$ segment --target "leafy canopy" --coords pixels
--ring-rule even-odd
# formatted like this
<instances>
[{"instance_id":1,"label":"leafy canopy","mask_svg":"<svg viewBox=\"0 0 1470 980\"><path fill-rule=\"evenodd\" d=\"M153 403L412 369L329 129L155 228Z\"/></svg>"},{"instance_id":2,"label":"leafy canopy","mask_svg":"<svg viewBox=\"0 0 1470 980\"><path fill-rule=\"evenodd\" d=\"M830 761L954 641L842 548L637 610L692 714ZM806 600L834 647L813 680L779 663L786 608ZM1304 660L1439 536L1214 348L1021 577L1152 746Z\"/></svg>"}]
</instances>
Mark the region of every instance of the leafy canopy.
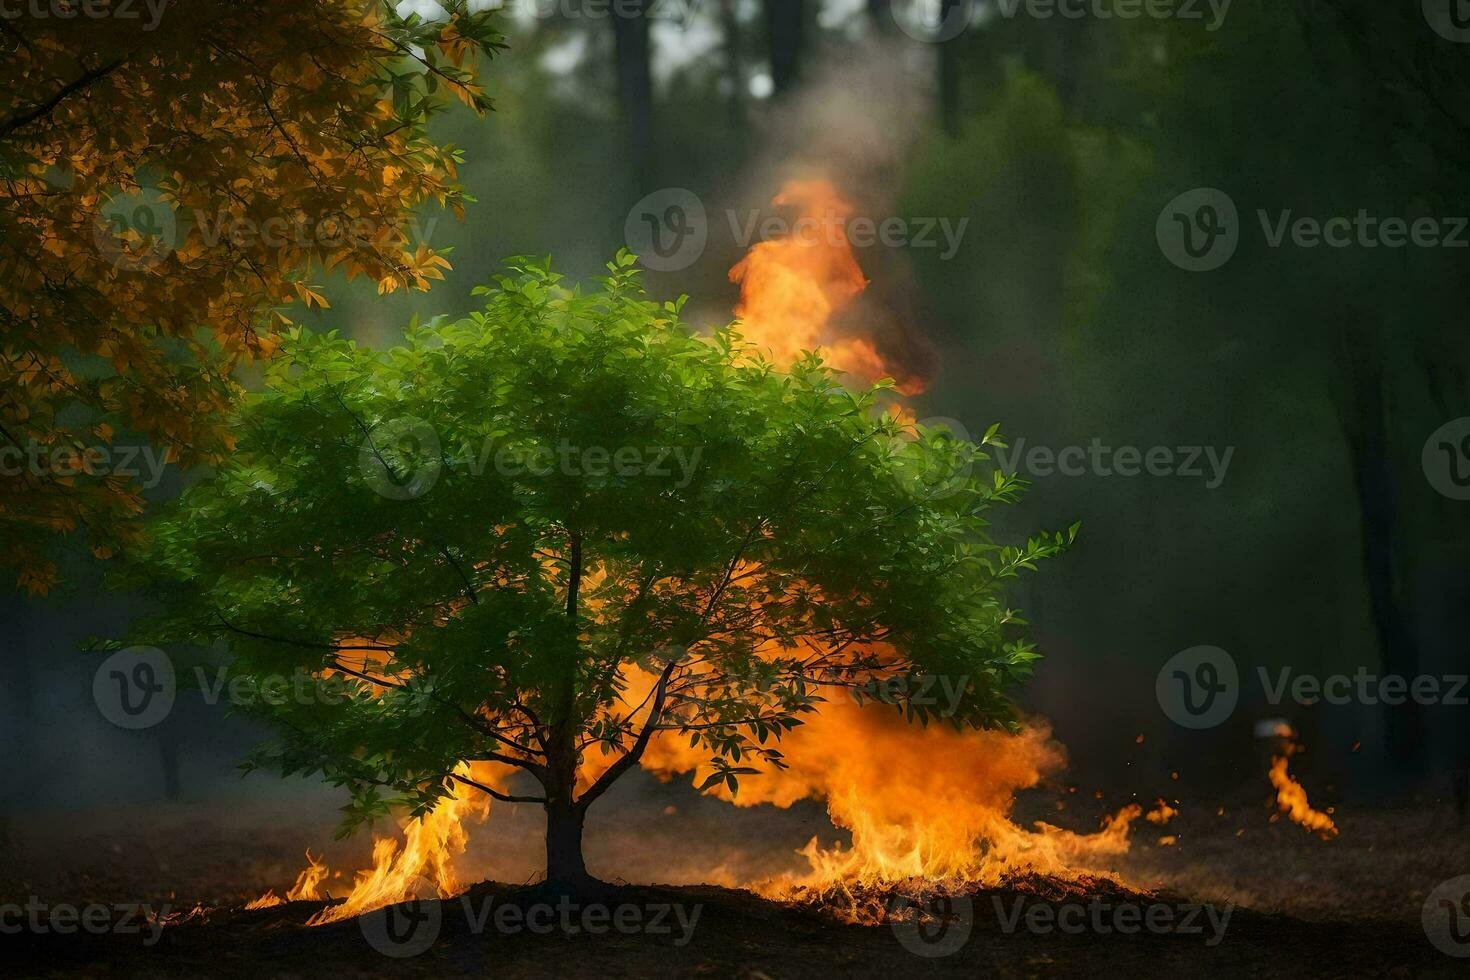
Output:
<instances>
[{"instance_id":1,"label":"leafy canopy","mask_svg":"<svg viewBox=\"0 0 1470 980\"><path fill-rule=\"evenodd\" d=\"M237 362L273 352L289 304L325 305L312 279L331 270L370 277L381 290L428 287L448 262L410 234L410 210L428 202L459 212L465 199L455 179L460 150L430 140L425 124L452 96L478 112L491 107L476 81L476 58L502 46L487 13L471 13L466 0L445 2L445 17L433 22L398 15L386 0L177 0L167 4L71 4L71 15L22 14L0 18L0 450L7 454L108 446L118 434L152 441L185 464L216 459L231 447L224 419L237 389L230 376ZM21 587L44 593L57 578L48 550L59 535L84 528L102 558L134 538L143 502L137 482L106 466L65 456L44 465L6 466L0 477L0 565L17 571Z\"/></svg>"},{"instance_id":2,"label":"leafy canopy","mask_svg":"<svg viewBox=\"0 0 1470 980\"><path fill-rule=\"evenodd\" d=\"M1015 500L1022 484L990 465L988 454L941 428L915 432L879 409L886 383L854 393L813 353L779 372L729 328L701 338L679 320L680 303L646 300L630 255L622 252L592 289L565 289L546 264L513 258L514 274L485 289L487 308L459 322L412 326L404 346L380 353L334 336L293 331L270 366L267 386L240 409L238 451L159 519L123 584L151 586L164 611L134 634L135 641L227 645L238 675L347 677L355 696L320 705L312 696L261 706L282 733L255 758L288 772L317 771L354 790L356 817L377 816L394 797L422 812L446 792L461 761L490 760L532 773L545 795L501 798L586 806L638 758L656 732L677 732L708 748L721 780L781 762L776 740L824 697L875 679L927 673L966 679L957 725L1007 724L1007 693L1037 658L1002 596L1003 581L1066 546L1074 532L1037 537L1018 549L990 541L985 512ZM931 709L905 700L913 685L891 685L899 708L926 722Z\"/></svg>"}]
</instances>

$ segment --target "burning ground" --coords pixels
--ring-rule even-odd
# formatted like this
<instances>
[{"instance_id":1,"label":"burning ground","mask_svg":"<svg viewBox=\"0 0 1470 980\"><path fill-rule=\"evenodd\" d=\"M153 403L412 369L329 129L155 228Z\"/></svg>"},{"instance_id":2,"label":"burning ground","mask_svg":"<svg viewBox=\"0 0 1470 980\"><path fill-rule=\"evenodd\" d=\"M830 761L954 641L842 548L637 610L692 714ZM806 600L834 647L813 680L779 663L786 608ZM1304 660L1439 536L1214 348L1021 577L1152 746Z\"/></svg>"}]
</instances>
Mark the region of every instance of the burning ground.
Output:
<instances>
[{"instance_id":1,"label":"burning ground","mask_svg":"<svg viewBox=\"0 0 1470 980\"><path fill-rule=\"evenodd\" d=\"M473 933L458 898L444 903L441 929L430 947L416 957L388 958L369 944L358 922L306 926L328 903L300 902L245 912L248 900L293 883L308 845L328 867L366 867L372 842L330 840L334 800L314 792L266 803L148 805L98 813L39 814L10 827L0 904L39 894L54 904L144 902L179 913L201 904L208 910L164 930L157 945L144 946L147 935L33 935L0 937L8 975L167 976L307 975L330 963L334 973L442 976L809 976L931 973L935 975L1066 976L1117 970L1158 977L1203 970L1230 975L1451 975L1458 964L1429 945L1419 921L1427 890L1470 859L1470 837L1444 805L1338 813L1339 837L1325 842L1282 818L1265 780L1262 787L1224 800L1183 800L1167 827L1135 822L1130 851L1113 859L1119 878L1015 879L969 889L971 932L952 955L919 959L904 943L904 924L852 924L821 903L770 901L740 890L698 885L636 887L620 899L643 906L681 902L701 909L687 944L676 924L668 934ZM732 809L680 786L639 776L607 800L608 809L588 827L588 851L594 872L637 880L698 881L700 866L737 876L784 862L795 872L806 862L795 853L814 832L830 847L842 840L811 803ZM1024 917L1007 933L1017 898L1025 908L1154 905L1181 910L1205 902L1222 911L1235 902L1220 943L1210 946L1211 922L1198 912L1198 934L1032 932ZM455 868L465 880L523 881L539 861L536 818L505 806L474 828ZM1014 811L1018 824L1044 816L1084 832L1117 807L1057 784L1023 793ZM508 899L515 885L478 884L467 889L472 912ZM897 882L881 898L909 894L922 909L935 910L908 882ZM324 884L339 899L350 884L350 875Z\"/></svg>"}]
</instances>

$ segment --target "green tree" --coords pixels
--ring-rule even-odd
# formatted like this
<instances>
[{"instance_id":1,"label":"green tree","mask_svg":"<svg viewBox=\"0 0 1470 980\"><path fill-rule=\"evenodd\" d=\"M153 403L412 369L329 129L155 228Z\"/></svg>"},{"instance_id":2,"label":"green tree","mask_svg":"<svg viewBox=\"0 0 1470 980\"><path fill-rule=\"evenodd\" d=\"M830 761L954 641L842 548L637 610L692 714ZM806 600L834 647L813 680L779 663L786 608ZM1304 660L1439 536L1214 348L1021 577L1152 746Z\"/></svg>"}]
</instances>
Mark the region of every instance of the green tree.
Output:
<instances>
[{"instance_id":1,"label":"green tree","mask_svg":"<svg viewBox=\"0 0 1470 980\"><path fill-rule=\"evenodd\" d=\"M500 799L546 807L548 881L571 885L588 882L580 841L586 810L665 731L707 748L718 778L737 789L739 777L782 762L776 742L829 692L920 673L966 679L955 726L1009 725L1008 692L1037 657L1004 599L1004 581L1066 547L1076 529L1004 547L987 536L987 511L1016 499L1023 484L998 472L983 449L942 428L907 427L878 408L880 386L854 393L813 353L782 373L750 349L732 327L704 339L680 323L678 304L646 300L631 256L622 252L593 289L565 289L548 267L522 259L490 289L487 308L459 322L410 327L406 346L379 353L335 337L293 332L270 367L267 388L240 409L238 450L212 477L190 488L155 525L121 584L148 587L163 611L134 630L133 641L227 645L236 673L258 679L304 672L349 685L350 698L290 698L260 706L281 731L251 762L290 772L317 772L352 791L346 830L402 804L421 815L463 782ZM466 774L465 761L499 762L535 791L487 785ZM921 686L893 684L892 704L924 723L933 710L904 694Z\"/></svg>"},{"instance_id":2,"label":"green tree","mask_svg":"<svg viewBox=\"0 0 1470 980\"><path fill-rule=\"evenodd\" d=\"M0 18L0 565L16 572L20 587L43 593L57 580L51 549L58 536L83 529L102 558L134 538L143 501L139 481L104 462L113 439L151 440L183 464L215 460L231 448L224 420L237 389L232 373L241 362L272 353L291 304L324 305L316 280L331 271L372 279L380 291L427 287L449 264L408 227L415 208L429 203L459 212L465 199L455 176L461 152L428 138L427 120L454 99L479 113L491 107L476 80L477 59L502 46L489 15L452 0L437 21L400 16L386 0L260 1L192 0L166 3L39 5Z\"/></svg>"}]
</instances>

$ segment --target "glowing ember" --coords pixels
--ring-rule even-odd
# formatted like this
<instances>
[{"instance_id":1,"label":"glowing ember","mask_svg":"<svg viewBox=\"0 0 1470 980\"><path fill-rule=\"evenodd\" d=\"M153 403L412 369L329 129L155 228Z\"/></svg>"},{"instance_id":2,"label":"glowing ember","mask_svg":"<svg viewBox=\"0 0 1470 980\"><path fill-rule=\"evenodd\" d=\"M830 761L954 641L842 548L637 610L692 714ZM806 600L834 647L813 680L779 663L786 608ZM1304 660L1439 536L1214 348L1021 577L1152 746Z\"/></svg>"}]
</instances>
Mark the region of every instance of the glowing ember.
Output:
<instances>
[{"instance_id":1,"label":"glowing ember","mask_svg":"<svg viewBox=\"0 0 1470 980\"><path fill-rule=\"evenodd\" d=\"M1276 789L1278 807L1293 821L1326 840L1337 836L1338 831L1331 816L1327 813L1313 809L1310 805L1306 791L1288 771L1289 757L1301 750L1298 745L1289 742L1284 753L1273 757L1269 774L1271 782Z\"/></svg>"}]
</instances>

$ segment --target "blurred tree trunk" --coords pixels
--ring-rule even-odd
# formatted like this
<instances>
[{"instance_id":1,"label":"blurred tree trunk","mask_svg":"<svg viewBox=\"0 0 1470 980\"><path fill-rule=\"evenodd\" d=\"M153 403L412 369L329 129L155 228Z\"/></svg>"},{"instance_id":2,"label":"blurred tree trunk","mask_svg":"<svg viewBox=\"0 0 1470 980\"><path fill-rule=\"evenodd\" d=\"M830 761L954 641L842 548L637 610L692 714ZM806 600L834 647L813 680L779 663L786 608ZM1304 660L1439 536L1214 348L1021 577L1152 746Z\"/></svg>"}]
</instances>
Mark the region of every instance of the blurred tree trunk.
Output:
<instances>
[{"instance_id":1,"label":"blurred tree trunk","mask_svg":"<svg viewBox=\"0 0 1470 980\"><path fill-rule=\"evenodd\" d=\"M764 9L767 28L771 73L775 95L783 95L798 80L805 41L807 5L803 0L765 0Z\"/></svg>"},{"instance_id":2,"label":"blurred tree trunk","mask_svg":"<svg viewBox=\"0 0 1470 980\"><path fill-rule=\"evenodd\" d=\"M961 53L966 40L966 32L961 31L958 36L941 42L937 46L938 77L937 86L941 124L945 133L951 136L957 135L960 127ZM958 8L969 0L942 0L939 23L948 24L950 17L958 16Z\"/></svg>"},{"instance_id":3,"label":"blurred tree trunk","mask_svg":"<svg viewBox=\"0 0 1470 980\"><path fill-rule=\"evenodd\" d=\"M893 29L894 23L892 5L892 0L867 0L866 5L867 12L872 23L879 32L886 33Z\"/></svg>"},{"instance_id":4,"label":"blurred tree trunk","mask_svg":"<svg viewBox=\"0 0 1470 980\"><path fill-rule=\"evenodd\" d=\"M723 48L727 83L730 87L728 103L731 125L737 132L744 129L746 121L746 109L745 105L746 87L744 76L740 23L737 13L737 0L721 0L720 13L721 28L724 40Z\"/></svg>"},{"instance_id":5,"label":"blurred tree trunk","mask_svg":"<svg viewBox=\"0 0 1470 980\"><path fill-rule=\"evenodd\" d=\"M628 0L611 19L614 28L618 95L627 163L631 171L634 189L642 193L656 186L654 174L654 133L652 80L650 63L651 47L648 12L651 0Z\"/></svg>"},{"instance_id":6,"label":"blurred tree trunk","mask_svg":"<svg viewBox=\"0 0 1470 980\"><path fill-rule=\"evenodd\" d=\"M1389 443L1384 356L1373 341L1361 332L1345 340L1345 383L1339 405L1339 415L1349 449L1351 470L1358 498L1363 562L1382 673L1411 679L1420 673L1420 657L1413 624L1405 605L1405 560L1400 509L1400 490ZM1422 707L1411 697L1400 705L1383 704L1386 747L1396 775L1411 783L1424 774L1427 760Z\"/></svg>"},{"instance_id":7,"label":"blurred tree trunk","mask_svg":"<svg viewBox=\"0 0 1470 980\"><path fill-rule=\"evenodd\" d=\"M172 726L165 725L158 733L157 739L164 786L164 798L171 801L179 799L181 795L180 746L180 738L168 729Z\"/></svg>"}]
</instances>

